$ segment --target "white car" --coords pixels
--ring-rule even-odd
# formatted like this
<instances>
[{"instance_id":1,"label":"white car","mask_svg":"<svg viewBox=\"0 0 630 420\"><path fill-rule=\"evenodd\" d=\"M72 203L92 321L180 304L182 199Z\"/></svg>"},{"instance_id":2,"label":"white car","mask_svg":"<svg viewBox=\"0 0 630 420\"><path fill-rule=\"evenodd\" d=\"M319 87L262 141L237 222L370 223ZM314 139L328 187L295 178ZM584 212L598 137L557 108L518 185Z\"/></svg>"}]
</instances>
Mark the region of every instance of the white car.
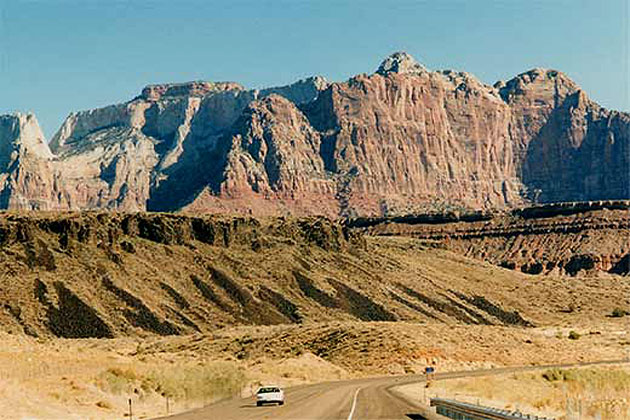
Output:
<instances>
[{"instance_id":1,"label":"white car","mask_svg":"<svg viewBox=\"0 0 630 420\"><path fill-rule=\"evenodd\" d=\"M263 404L267 404L276 403L280 405L284 405L284 393L282 389L276 386L266 386L259 388L256 394L257 402L256 401L257 406L262 406Z\"/></svg>"}]
</instances>

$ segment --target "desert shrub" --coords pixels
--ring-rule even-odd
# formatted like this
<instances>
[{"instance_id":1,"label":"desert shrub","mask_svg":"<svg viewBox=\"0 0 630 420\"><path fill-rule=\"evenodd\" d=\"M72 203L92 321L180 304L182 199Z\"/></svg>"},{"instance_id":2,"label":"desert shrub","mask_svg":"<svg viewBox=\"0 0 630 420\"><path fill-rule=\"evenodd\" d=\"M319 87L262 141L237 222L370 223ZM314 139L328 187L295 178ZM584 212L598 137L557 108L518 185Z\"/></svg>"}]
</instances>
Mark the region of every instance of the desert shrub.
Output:
<instances>
[{"instance_id":1,"label":"desert shrub","mask_svg":"<svg viewBox=\"0 0 630 420\"><path fill-rule=\"evenodd\" d=\"M549 382L564 381L565 377L564 375L565 371L559 369L553 368L555 369L550 369L542 373L542 377Z\"/></svg>"},{"instance_id":2,"label":"desert shrub","mask_svg":"<svg viewBox=\"0 0 630 420\"><path fill-rule=\"evenodd\" d=\"M623 317L628 314L626 311L618 307L616 308L614 308L611 314L612 317L619 318Z\"/></svg>"},{"instance_id":3,"label":"desert shrub","mask_svg":"<svg viewBox=\"0 0 630 420\"><path fill-rule=\"evenodd\" d=\"M95 405L100 408L107 409L112 409L112 405L109 402L101 400L97 402L96 401Z\"/></svg>"},{"instance_id":4,"label":"desert shrub","mask_svg":"<svg viewBox=\"0 0 630 420\"><path fill-rule=\"evenodd\" d=\"M542 373L542 377L546 380L550 382L565 381L572 381L576 379L576 370L568 370L556 368L552 368L547 370Z\"/></svg>"},{"instance_id":5,"label":"desert shrub","mask_svg":"<svg viewBox=\"0 0 630 420\"><path fill-rule=\"evenodd\" d=\"M580 338L582 336L577 332L572 330L572 331L569 332L568 338L572 340L576 340Z\"/></svg>"}]
</instances>

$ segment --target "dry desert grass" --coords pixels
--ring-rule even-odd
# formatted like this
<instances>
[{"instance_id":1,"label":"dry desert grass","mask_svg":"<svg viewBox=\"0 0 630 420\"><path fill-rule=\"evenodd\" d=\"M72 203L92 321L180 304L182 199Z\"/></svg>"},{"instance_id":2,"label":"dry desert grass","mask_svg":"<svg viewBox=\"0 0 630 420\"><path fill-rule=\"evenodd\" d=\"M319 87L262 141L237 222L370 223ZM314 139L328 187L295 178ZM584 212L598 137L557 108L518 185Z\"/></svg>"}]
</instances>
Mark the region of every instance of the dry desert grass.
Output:
<instances>
[{"instance_id":1,"label":"dry desert grass","mask_svg":"<svg viewBox=\"0 0 630 420\"><path fill-rule=\"evenodd\" d=\"M442 397L456 399L483 405L518 410L524 413L552 417L561 420L579 419L626 420L630 418L630 364L623 366L610 366L564 369L544 369L539 371L470 378L435 381L428 391L428 397L438 395ZM408 393L419 395L422 391L417 386L406 389Z\"/></svg>"},{"instance_id":2,"label":"dry desert grass","mask_svg":"<svg viewBox=\"0 0 630 420\"><path fill-rule=\"evenodd\" d=\"M111 340L91 339L43 339L3 334L0 341L0 419L120 419L127 411L127 399L132 398L135 416L146 418L166 414L166 395L171 413L187 410L233 394L249 395L258 384L273 382L285 386L355 377L420 372L428 362L442 371L499 366L615 359L622 358L630 338L618 320L611 320L588 331L578 340L569 340L566 327L522 328L487 326L452 326L436 323L374 322L343 322L320 324L226 328L213 333L179 337L120 338Z\"/></svg>"}]
</instances>

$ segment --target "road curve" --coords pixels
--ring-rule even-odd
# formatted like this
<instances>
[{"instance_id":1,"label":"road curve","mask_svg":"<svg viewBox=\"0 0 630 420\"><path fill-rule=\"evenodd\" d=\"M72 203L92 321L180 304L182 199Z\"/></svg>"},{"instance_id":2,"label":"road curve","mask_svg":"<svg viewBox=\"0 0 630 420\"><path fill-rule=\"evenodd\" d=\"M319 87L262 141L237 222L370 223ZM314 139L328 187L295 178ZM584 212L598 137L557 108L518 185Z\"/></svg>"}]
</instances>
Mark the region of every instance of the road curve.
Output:
<instances>
[{"instance_id":1,"label":"road curve","mask_svg":"<svg viewBox=\"0 0 630 420\"><path fill-rule=\"evenodd\" d=\"M413 401L406 398L395 389L400 386L425 381L425 375L404 375L320 383L293 387L285 389L285 405L257 407L253 398L234 399L226 400L192 411L161 418L171 420L276 419L294 420L311 419L338 419L347 420L370 419L420 419L435 420L444 418L431 412L417 400ZM564 368L593 365L627 363L627 361L617 360L570 364L515 367L452 372L435 374L435 379L448 379L506 373L547 368Z\"/></svg>"}]
</instances>

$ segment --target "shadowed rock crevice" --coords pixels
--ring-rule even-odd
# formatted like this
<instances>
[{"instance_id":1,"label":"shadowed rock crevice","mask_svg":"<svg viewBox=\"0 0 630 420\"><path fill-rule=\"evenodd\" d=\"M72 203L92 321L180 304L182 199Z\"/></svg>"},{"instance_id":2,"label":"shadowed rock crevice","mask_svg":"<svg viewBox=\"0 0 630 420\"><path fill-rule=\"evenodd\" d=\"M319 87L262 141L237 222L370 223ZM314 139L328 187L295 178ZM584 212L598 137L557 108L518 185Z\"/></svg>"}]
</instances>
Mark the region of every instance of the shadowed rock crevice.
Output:
<instances>
[{"instance_id":1,"label":"shadowed rock crevice","mask_svg":"<svg viewBox=\"0 0 630 420\"><path fill-rule=\"evenodd\" d=\"M48 295L48 288L45 283L38 279L35 280L34 288L33 292L35 297L41 305L47 307L51 305Z\"/></svg>"},{"instance_id":2,"label":"shadowed rock crevice","mask_svg":"<svg viewBox=\"0 0 630 420\"><path fill-rule=\"evenodd\" d=\"M280 293L276 292L265 286L261 286L258 293L260 298L264 301L274 306L277 310L288 318L291 322L298 323L302 323L303 319L302 315L299 312L298 306L286 298Z\"/></svg>"},{"instance_id":3,"label":"shadowed rock crevice","mask_svg":"<svg viewBox=\"0 0 630 420\"><path fill-rule=\"evenodd\" d=\"M139 299L130 293L119 287L114 284L108 276L103 276L102 283L105 289L112 293L130 307L122 310L122 314L128 321L132 325L160 335L176 335L180 333L178 328L166 320L162 321Z\"/></svg>"},{"instance_id":4,"label":"shadowed rock crevice","mask_svg":"<svg viewBox=\"0 0 630 420\"><path fill-rule=\"evenodd\" d=\"M232 312L232 310L217 294L209 284L205 282L195 275L191 275L190 277L193 284L199 291L204 298L218 307L222 310L226 312Z\"/></svg>"},{"instance_id":5,"label":"shadowed rock crevice","mask_svg":"<svg viewBox=\"0 0 630 420\"><path fill-rule=\"evenodd\" d=\"M216 145L187 146L175 164L162 172L161 176L165 178L152 187L150 197L147 201L147 210L160 212L175 211L184 207L194 201L204 189L208 188L216 195L220 190L220 186L224 179L224 173L227 163L227 157L231 143L230 138L221 138ZM190 171L195 167L200 169L196 171Z\"/></svg>"},{"instance_id":6,"label":"shadowed rock crevice","mask_svg":"<svg viewBox=\"0 0 630 420\"><path fill-rule=\"evenodd\" d=\"M328 282L338 291L337 302L338 307L350 313L363 321L394 321L397 319L395 315L387 310L381 305L375 302L368 297L362 294L348 286L334 279L328 279Z\"/></svg>"},{"instance_id":7,"label":"shadowed rock crevice","mask_svg":"<svg viewBox=\"0 0 630 420\"><path fill-rule=\"evenodd\" d=\"M199 327L189 318L180 311L173 308L167 305L162 305L162 308L168 313L172 315L175 319L179 320L180 323L186 327L192 328L194 331L199 332L201 331Z\"/></svg>"},{"instance_id":8,"label":"shadowed rock crevice","mask_svg":"<svg viewBox=\"0 0 630 420\"><path fill-rule=\"evenodd\" d=\"M626 275L630 274L630 254L626 254L616 263L610 271L611 273L621 275Z\"/></svg>"},{"instance_id":9,"label":"shadowed rock crevice","mask_svg":"<svg viewBox=\"0 0 630 420\"><path fill-rule=\"evenodd\" d=\"M569 260L564 264L564 270L570 275L574 276L582 270L591 270L595 268L597 264L597 257L592 254L582 254L571 256Z\"/></svg>"},{"instance_id":10,"label":"shadowed rock crevice","mask_svg":"<svg viewBox=\"0 0 630 420\"><path fill-rule=\"evenodd\" d=\"M300 289L305 296L316 301L319 304L325 307L330 308L336 308L337 304L334 298L325 292L316 287L314 281L307 276L297 271L296 270L293 274L298 285Z\"/></svg>"},{"instance_id":11,"label":"shadowed rock crevice","mask_svg":"<svg viewBox=\"0 0 630 420\"><path fill-rule=\"evenodd\" d=\"M397 287L407 295L414 298L432 308L433 309L446 315L454 318L466 324L479 324L478 320L470 316L455 306L429 297L406 286L401 284L397 284Z\"/></svg>"},{"instance_id":12,"label":"shadowed rock crevice","mask_svg":"<svg viewBox=\"0 0 630 420\"><path fill-rule=\"evenodd\" d=\"M436 320L440 319L425 309L393 292L390 293L391 298L398 302L427 317Z\"/></svg>"},{"instance_id":13,"label":"shadowed rock crevice","mask_svg":"<svg viewBox=\"0 0 630 420\"><path fill-rule=\"evenodd\" d=\"M211 280L225 291L232 300L243 306L251 305L254 301L254 299L250 292L242 287L225 272L212 266L210 269L211 276Z\"/></svg>"},{"instance_id":14,"label":"shadowed rock crevice","mask_svg":"<svg viewBox=\"0 0 630 420\"><path fill-rule=\"evenodd\" d=\"M48 320L49 329L58 337L69 338L112 338L114 335L111 329L103 320L94 308L88 305L73 292L60 282L55 282L54 286L57 298L57 306L55 306L48 300L47 293L47 288L45 284L38 280L35 285L37 298L48 307L46 309Z\"/></svg>"},{"instance_id":15,"label":"shadowed rock crevice","mask_svg":"<svg viewBox=\"0 0 630 420\"><path fill-rule=\"evenodd\" d=\"M506 325L529 327L535 326L530 322L526 320L516 311L510 312L505 310L482 296L474 296L470 297L452 290L449 291L462 300L463 300L498 319Z\"/></svg>"},{"instance_id":16,"label":"shadowed rock crevice","mask_svg":"<svg viewBox=\"0 0 630 420\"><path fill-rule=\"evenodd\" d=\"M255 324L280 324L285 322L287 319L272 306L256 300L252 294L246 289L240 285L229 275L224 271L214 267L210 268L212 282L223 289L230 298L240 307L243 318Z\"/></svg>"},{"instance_id":17,"label":"shadowed rock crevice","mask_svg":"<svg viewBox=\"0 0 630 420\"><path fill-rule=\"evenodd\" d=\"M188 309L190 306L189 302L178 292L172 287L165 283L160 282L160 286L173 300L177 304L180 309Z\"/></svg>"},{"instance_id":18,"label":"shadowed rock crevice","mask_svg":"<svg viewBox=\"0 0 630 420\"><path fill-rule=\"evenodd\" d=\"M316 287L314 281L304 274L298 271L294 271L293 275L300 289L305 296L314 300L322 306L329 308L339 309L365 321L391 321L396 320L396 316L392 313L388 311L381 305L376 303L366 296L346 285L334 279L328 278L327 281L337 292L334 297Z\"/></svg>"},{"instance_id":19,"label":"shadowed rock crevice","mask_svg":"<svg viewBox=\"0 0 630 420\"><path fill-rule=\"evenodd\" d=\"M448 296L442 295L442 297L446 299L448 303L459 309L463 311L470 316L475 319L475 322L480 325L493 325L493 323L484 317L484 316L470 308L455 300Z\"/></svg>"}]
</instances>

